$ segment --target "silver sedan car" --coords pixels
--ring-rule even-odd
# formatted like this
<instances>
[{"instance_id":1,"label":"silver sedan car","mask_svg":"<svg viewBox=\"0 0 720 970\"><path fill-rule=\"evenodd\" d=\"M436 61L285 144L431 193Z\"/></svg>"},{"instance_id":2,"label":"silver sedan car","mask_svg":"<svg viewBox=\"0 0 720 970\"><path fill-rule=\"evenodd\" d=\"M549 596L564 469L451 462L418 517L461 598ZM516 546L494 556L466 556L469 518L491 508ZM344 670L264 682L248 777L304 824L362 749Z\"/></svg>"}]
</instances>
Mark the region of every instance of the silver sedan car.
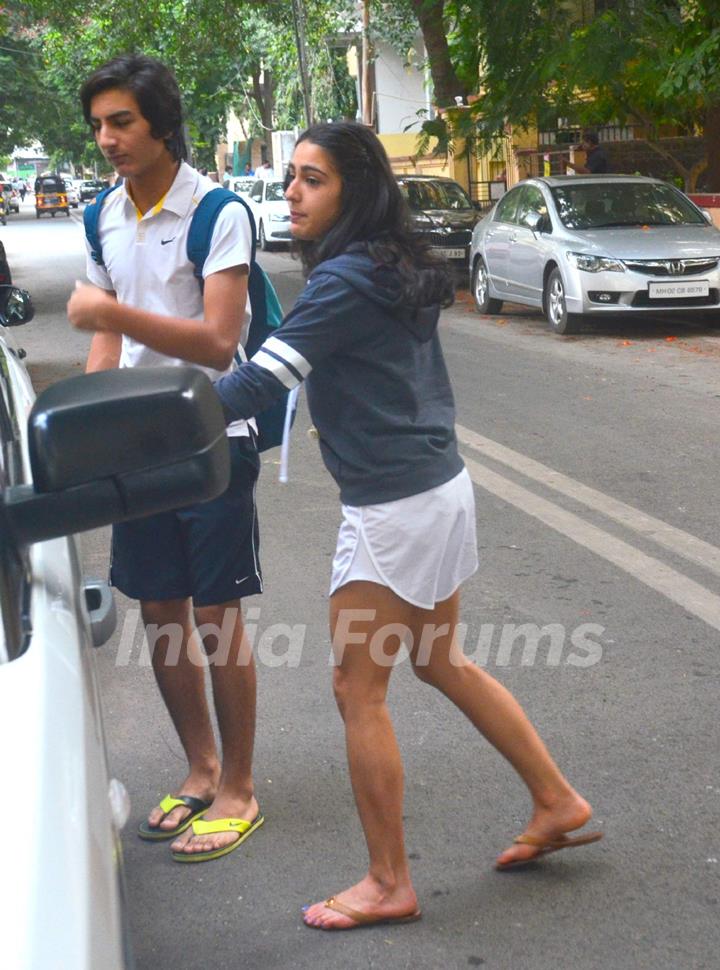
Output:
<instances>
[{"instance_id":1,"label":"silver sedan car","mask_svg":"<svg viewBox=\"0 0 720 970\"><path fill-rule=\"evenodd\" d=\"M480 313L499 313L505 301L542 308L552 330L562 335L576 332L582 319L622 312L677 312L686 314L720 308L720 233L706 212L696 207L681 191L659 180L637 176L571 176L528 179L510 190L474 228L470 257L471 290Z\"/></svg>"}]
</instances>

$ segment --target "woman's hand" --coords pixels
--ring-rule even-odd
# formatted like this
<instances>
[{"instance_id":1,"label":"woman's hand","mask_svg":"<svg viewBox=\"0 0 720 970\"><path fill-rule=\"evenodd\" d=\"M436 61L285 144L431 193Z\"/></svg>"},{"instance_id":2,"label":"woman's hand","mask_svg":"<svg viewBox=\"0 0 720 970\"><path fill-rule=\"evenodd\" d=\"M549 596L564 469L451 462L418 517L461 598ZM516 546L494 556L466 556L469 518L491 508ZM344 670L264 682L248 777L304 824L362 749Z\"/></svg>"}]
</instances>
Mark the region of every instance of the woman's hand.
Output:
<instances>
[{"instance_id":1,"label":"woman's hand","mask_svg":"<svg viewBox=\"0 0 720 970\"><path fill-rule=\"evenodd\" d=\"M73 326L80 330L102 332L112 331L109 311L118 305L115 297L106 291L92 285L83 284L78 282L67 304L67 312L68 318Z\"/></svg>"}]
</instances>

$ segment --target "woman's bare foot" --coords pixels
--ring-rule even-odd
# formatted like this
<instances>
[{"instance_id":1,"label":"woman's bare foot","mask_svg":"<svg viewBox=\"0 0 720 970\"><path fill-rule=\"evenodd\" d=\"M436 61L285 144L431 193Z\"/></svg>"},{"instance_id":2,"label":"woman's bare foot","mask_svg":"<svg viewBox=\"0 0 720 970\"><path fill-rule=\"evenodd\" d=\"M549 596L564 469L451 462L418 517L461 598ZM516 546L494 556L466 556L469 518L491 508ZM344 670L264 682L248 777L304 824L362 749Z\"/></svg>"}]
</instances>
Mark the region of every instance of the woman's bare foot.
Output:
<instances>
[{"instance_id":1,"label":"woman's bare foot","mask_svg":"<svg viewBox=\"0 0 720 970\"><path fill-rule=\"evenodd\" d=\"M232 796L219 789L212 804L202 817L207 822L227 818L240 818L251 822L255 820L259 812L259 806L254 796L244 797ZM173 852L190 854L204 852L211 852L225 847L239 838L239 833L234 831L205 835L194 835L191 827L170 844Z\"/></svg>"},{"instance_id":2,"label":"woman's bare foot","mask_svg":"<svg viewBox=\"0 0 720 970\"><path fill-rule=\"evenodd\" d=\"M381 887L379 883L368 875L356 885L332 897L340 904L379 921L410 916L417 912L417 898L412 886L409 882L390 891ZM307 926L328 930L351 929L363 924L336 910L328 908L323 901L304 908L303 919Z\"/></svg>"},{"instance_id":3,"label":"woman's bare foot","mask_svg":"<svg viewBox=\"0 0 720 970\"><path fill-rule=\"evenodd\" d=\"M586 824L592 816L592 809L588 802L574 791L552 804L535 805L532 817L523 835L546 842L558 839L567 833L575 830ZM537 846L525 844L515 844L500 854L496 861L496 867L501 869L512 864L528 862L542 853L542 849Z\"/></svg>"},{"instance_id":4,"label":"woman's bare foot","mask_svg":"<svg viewBox=\"0 0 720 970\"><path fill-rule=\"evenodd\" d=\"M191 772L183 782L175 797L187 795L198 798L207 803L212 802L218 785L220 771L218 766L214 770ZM184 806L178 806L164 816L161 808L157 805L150 813L148 817L148 826L162 830L173 830L191 815L191 810Z\"/></svg>"}]
</instances>

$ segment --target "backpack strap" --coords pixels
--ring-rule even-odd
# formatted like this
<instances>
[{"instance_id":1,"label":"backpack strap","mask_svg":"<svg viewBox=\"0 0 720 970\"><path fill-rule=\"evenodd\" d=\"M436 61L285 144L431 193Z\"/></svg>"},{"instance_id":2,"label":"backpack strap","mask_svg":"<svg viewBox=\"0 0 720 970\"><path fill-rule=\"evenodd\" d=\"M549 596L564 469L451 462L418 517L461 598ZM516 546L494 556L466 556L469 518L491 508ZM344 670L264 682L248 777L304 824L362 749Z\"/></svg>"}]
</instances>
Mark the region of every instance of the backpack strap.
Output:
<instances>
[{"instance_id":1,"label":"backpack strap","mask_svg":"<svg viewBox=\"0 0 720 970\"><path fill-rule=\"evenodd\" d=\"M102 207L107 196L122 184L121 180L114 185L102 190L84 209L83 218L85 233L91 252L91 257L97 265L104 267L102 256L102 247L99 234L99 220Z\"/></svg>"},{"instance_id":2,"label":"backpack strap","mask_svg":"<svg viewBox=\"0 0 720 970\"><path fill-rule=\"evenodd\" d=\"M219 186L205 194L198 204L192 218L187 241L187 255L194 268L194 274L203 288L203 267L209 253L214 229L219 214L226 205L232 202L240 203L247 212L251 229L251 268L255 264L256 250L256 233L254 217L248 205L235 193Z\"/></svg>"}]
</instances>

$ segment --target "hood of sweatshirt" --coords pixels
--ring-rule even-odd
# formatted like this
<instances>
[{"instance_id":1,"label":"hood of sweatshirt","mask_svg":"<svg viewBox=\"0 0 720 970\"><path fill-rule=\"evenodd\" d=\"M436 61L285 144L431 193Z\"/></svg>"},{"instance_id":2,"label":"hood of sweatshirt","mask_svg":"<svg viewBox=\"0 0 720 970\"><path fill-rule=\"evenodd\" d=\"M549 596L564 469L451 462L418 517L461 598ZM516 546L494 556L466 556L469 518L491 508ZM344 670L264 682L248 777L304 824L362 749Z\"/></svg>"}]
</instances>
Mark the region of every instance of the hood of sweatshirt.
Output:
<instances>
[{"instance_id":1,"label":"hood of sweatshirt","mask_svg":"<svg viewBox=\"0 0 720 970\"><path fill-rule=\"evenodd\" d=\"M354 244L342 255L323 262L314 269L310 276L329 274L341 278L365 297L396 316L401 323L422 343L431 339L437 328L441 308L437 304L415 307L405 305L402 289L402 281L397 271L390 267L376 264L361 244Z\"/></svg>"}]
</instances>

